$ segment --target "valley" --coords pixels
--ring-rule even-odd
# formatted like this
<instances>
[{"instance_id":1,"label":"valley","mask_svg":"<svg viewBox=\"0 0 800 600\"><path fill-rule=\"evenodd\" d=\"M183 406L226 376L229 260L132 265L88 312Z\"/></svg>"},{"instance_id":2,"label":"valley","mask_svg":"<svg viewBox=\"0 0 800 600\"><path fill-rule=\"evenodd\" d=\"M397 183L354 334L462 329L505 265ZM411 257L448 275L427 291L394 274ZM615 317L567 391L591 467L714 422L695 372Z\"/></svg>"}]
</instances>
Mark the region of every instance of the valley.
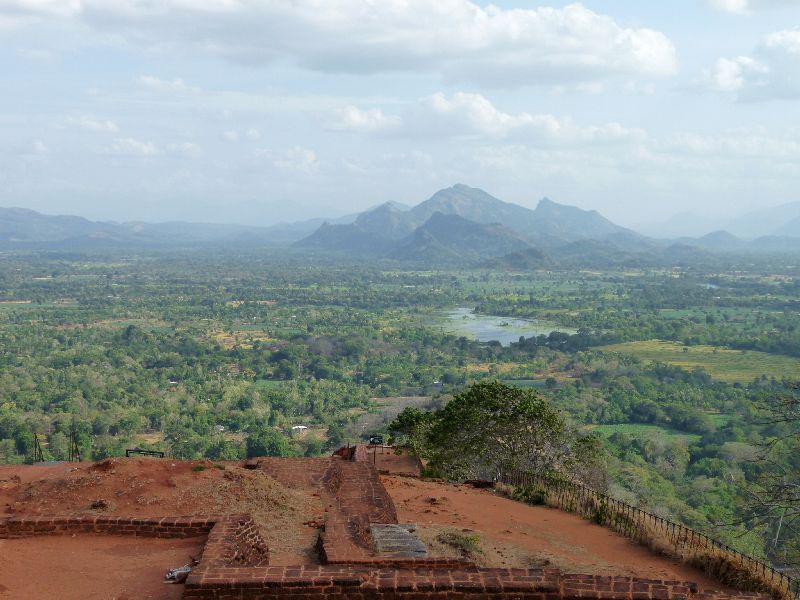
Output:
<instances>
[{"instance_id":1,"label":"valley","mask_svg":"<svg viewBox=\"0 0 800 600\"><path fill-rule=\"evenodd\" d=\"M775 516L756 521L752 498L765 478L794 465L792 422L771 422L769 412L795 396L800 360L800 269L797 254L702 248L702 240L661 242L619 227L597 213L542 200L534 210L501 201L483 191L458 184L413 207L387 203L339 221L292 225L293 240L264 231L173 224L141 227L17 213L12 226L29 233L28 243L6 241L0 266L0 460L6 463L116 458L132 447L163 452L177 460L239 460L260 456L317 458L376 434L388 438L395 423L409 414L432 414L472 384L497 380L547 399L579 434L594 440L603 453L604 484L611 495L713 535L740 550L783 564L800 558L800 533ZM170 232L170 244L154 244L153 231ZM27 217L32 228L18 226Z\"/></svg>"},{"instance_id":2,"label":"valley","mask_svg":"<svg viewBox=\"0 0 800 600\"><path fill-rule=\"evenodd\" d=\"M790 392L800 351L800 272L780 257L744 270L733 258L698 259L688 267L506 270L478 268L404 269L395 264L270 249L217 249L212 250L6 252L0 270L4 302L0 310L0 458L7 463L31 462L38 439L45 460L67 460L73 437L83 459L120 456L131 446L163 451L177 459L241 460L249 456L321 456L377 433L386 436L390 424L404 408L435 410L472 382L496 379L543 394L577 427L600 434L606 452L610 493L714 535L742 550L780 562L790 560L798 539L791 528L748 527L748 490L765 472L751 461L780 429L766 424L760 407ZM791 461L790 454L777 454L776 461Z\"/></svg>"}]
</instances>

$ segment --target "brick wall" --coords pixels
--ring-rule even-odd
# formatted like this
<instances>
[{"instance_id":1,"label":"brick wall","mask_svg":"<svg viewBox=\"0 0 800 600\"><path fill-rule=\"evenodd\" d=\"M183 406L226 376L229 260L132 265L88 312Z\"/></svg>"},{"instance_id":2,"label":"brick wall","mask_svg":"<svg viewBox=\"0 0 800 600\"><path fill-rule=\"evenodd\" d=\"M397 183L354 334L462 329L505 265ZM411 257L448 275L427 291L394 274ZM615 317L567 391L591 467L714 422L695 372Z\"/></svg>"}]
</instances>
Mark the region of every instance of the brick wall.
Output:
<instances>
[{"instance_id":1,"label":"brick wall","mask_svg":"<svg viewBox=\"0 0 800 600\"><path fill-rule=\"evenodd\" d=\"M149 537L183 538L207 535L219 519L215 517L170 517L151 519L102 516L80 516L16 516L0 519L0 538L16 538L43 535L54 535L79 533Z\"/></svg>"},{"instance_id":2,"label":"brick wall","mask_svg":"<svg viewBox=\"0 0 800 600\"><path fill-rule=\"evenodd\" d=\"M319 544L322 561L332 563L342 563L364 560L373 556L373 547L370 530L370 523L397 523L397 514L393 501L382 483L376 470L368 463L345 460L337 458L331 460L323 479L324 485L334 500L334 504L329 512Z\"/></svg>"},{"instance_id":3,"label":"brick wall","mask_svg":"<svg viewBox=\"0 0 800 600\"><path fill-rule=\"evenodd\" d=\"M327 564L320 566L269 566L269 549L248 514L213 517L170 517L151 519L98 516L27 517L17 515L0 520L0 538L81 533L165 537L208 536L201 560L187 580L183 597L208 600L288 598L295 600L441 600L489 600L769 600L764 594L699 592L693 583L620 577L564 574L557 570L495 569L479 568L470 561L441 558L383 558L374 555L369 523L397 523L396 508L374 469L355 449L352 460L335 457L326 462L318 461L301 476L296 474L302 464L265 462L260 468L301 488L314 485L332 501L324 531L320 538L320 556Z\"/></svg>"},{"instance_id":4,"label":"brick wall","mask_svg":"<svg viewBox=\"0 0 800 600\"><path fill-rule=\"evenodd\" d=\"M269 555L267 545L261 536L255 524L249 514L230 515L217 523L210 532L203 552L202 559L196 570L203 572L231 567L257 567L266 566L269 562Z\"/></svg>"},{"instance_id":5,"label":"brick wall","mask_svg":"<svg viewBox=\"0 0 800 600\"><path fill-rule=\"evenodd\" d=\"M580 599L599 600L767 600L768 596L752 594L698 593L695 584L685 582L588 575L564 575L557 570L495 569L452 570L444 569L372 569L365 567L304 566L239 569L201 575L193 573L187 582L184 599L241 599L276 598L344 600L430 600L442 598L465 600L479 599L572 600Z\"/></svg>"}]
</instances>

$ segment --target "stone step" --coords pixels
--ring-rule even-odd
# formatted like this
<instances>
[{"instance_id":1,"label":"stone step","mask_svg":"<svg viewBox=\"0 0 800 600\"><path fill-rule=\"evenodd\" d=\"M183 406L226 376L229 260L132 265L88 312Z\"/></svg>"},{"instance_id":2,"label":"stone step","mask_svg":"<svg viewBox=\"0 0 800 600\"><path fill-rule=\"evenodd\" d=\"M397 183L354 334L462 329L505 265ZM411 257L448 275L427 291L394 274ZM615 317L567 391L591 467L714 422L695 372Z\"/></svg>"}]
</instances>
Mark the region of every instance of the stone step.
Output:
<instances>
[{"instance_id":1,"label":"stone step","mask_svg":"<svg viewBox=\"0 0 800 600\"><path fill-rule=\"evenodd\" d=\"M384 524L372 523L370 527L375 546L376 554L381 557L404 558L425 558L428 554L426 545L416 536L416 524Z\"/></svg>"}]
</instances>

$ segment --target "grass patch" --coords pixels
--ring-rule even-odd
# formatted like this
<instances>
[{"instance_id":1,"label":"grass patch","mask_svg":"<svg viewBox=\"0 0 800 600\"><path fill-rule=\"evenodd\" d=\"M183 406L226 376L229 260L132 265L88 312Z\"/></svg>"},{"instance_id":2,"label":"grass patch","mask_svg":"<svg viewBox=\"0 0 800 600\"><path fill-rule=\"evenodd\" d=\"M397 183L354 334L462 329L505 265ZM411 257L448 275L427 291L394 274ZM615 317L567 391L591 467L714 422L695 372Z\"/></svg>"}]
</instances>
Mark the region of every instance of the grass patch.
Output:
<instances>
[{"instance_id":1,"label":"grass patch","mask_svg":"<svg viewBox=\"0 0 800 600\"><path fill-rule=\"evenodd\" d=\"M645 361L666 363L688 369L702 368L715 379L731 383L748 383L763 375L780 379L790 377L800 369L800 360L792 357L755 351L735 350L713 346L685 346L678 343L654 340L600 346L598 350L632 355Z\"/></svg>"},{"instance_id":2,"label":"grass patch","mask_svg":"<svg viewBox=\"0 0 800 600\"><path fill-rule=\"evenodd\" d=\"M462 556L469 557L481 552L480 547L480 536L476 534L470 534L454 530L447 530L439 533L436 539L443 544L451 547L460 552Z\"/></svg>"},{"instance_id":3,"label":"grass patch","mask_svg":"<svg viewBox=\"0 0 800 600\"><path fill-rule=\"evenodd\" d=\"M508 380L503 380L502 383L511 386L523 389L533 389L542 390L546 389L546 380L520 379L510 379Z\"/></svg>"},{"instance_id":4,"label":"grass patch","mask_svg":"<svg viewBox=\"0 0 800 600\"><path fill-rule=\"evenodd\" d=\"M689 443L694 443L701 439L700 435L686 433L656 425L644 424L627 423L625 424L611 424L593 425L587 426L587 429L601 434L605 436L609 436L616 432L625 433L639 437L657 434L669 437L679 437L684 439Z\"/></svg>"}]
</instances>

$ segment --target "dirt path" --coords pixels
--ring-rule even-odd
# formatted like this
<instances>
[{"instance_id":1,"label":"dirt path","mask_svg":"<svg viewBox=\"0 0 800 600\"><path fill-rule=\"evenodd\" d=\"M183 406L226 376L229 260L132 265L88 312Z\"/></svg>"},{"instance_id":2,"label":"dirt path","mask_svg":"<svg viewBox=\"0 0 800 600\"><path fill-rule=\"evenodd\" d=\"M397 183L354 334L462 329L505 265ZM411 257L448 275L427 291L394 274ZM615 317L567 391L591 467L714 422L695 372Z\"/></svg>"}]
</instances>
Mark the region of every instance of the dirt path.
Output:
<instances>
[{"instance_id":1,"label":"dirt path","mask_svg":"<svg viewBox=\"0 0 800 600\"><path fill-rule=\"evenodd\" d=\"M417 523L422 526L422 536L435 541L436 533L442 529L469 530L480 535L483 554L475 557L477 561L488 566L521 567L548 564L573 573L619 574L646 578L694 581L704 588L720 589L724 587L695 569L656 554L604 528L562 511L545 507L530 506L501 497L488 490L479 490L469 486L445 484L395 476L383 476L382 480L393 499L401 522Z\"/></svg>"},{"instance_id":2,"label":"dirt path","mask_svg":"<svg viewBox=\"0 0 800 600\"><path fill-rule=\"evenodd\" d=\"M64 600L168 600L181 598L184 585L163 584L165 571L189 563L189 557L200 555L206 538L182 539L153 539L113 536L44 536L31 538L0 540L0 554L3 558L0 564L0 599L19 600L38 600L49 598Z\"/></svg>"},{"instance_id":3,"label":"dirt path","mask_svg":"<svg viewBox=\"0 0 800 600\"><path fill-rule=\"evenodd\" d=\"M389 447L378 447L367 447L367 461L375 467L379 472L383 473L407 475L417 477L421 475L421 462L415 457L404 451L399 451Z\"/></svg>"}]
</instances>

